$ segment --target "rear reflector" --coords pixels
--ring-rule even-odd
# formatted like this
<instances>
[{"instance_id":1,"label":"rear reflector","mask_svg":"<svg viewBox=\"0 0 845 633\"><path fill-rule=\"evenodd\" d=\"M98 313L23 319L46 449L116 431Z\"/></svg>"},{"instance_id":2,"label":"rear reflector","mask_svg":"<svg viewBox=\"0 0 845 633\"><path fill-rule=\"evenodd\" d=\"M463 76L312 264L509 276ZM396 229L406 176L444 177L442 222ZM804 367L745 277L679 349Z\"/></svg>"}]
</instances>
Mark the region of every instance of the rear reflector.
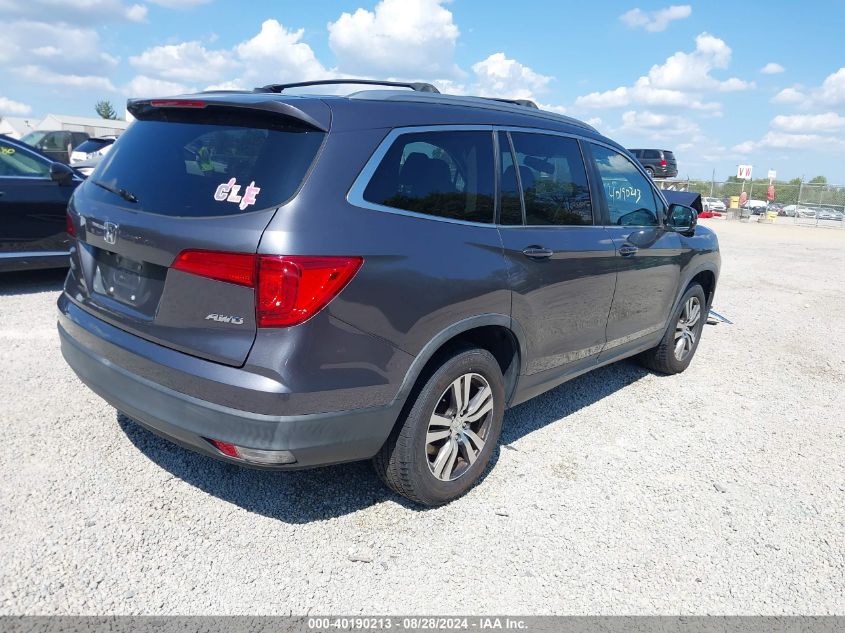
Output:
<instances>
[{"instance_id":1,"label":"rear reflector","mask_svg":"<svg viewBox=\"0 0 845 633\"><path fill-rule=\"evenodd\" d=\"M255 279L256 257L250 254L219 252L199 250L187 250L180 253L174 262L172 268L204 277L248 287L254 287Z\"/></svg>"},{"instance_id":2,"label":"rear reflector","mask_svg":"<svg viewBox=\"0 0 845 633\"><path fill-rule=\"evenodd\" d=\"M227 456L235 458L239 457L238 451L236 446L232 444L223 442L218 440L209 440L211 444L215 446L218 450L218 451Z\"/></svg>"},{"instance_id":3,"label":"rear reflector","mask_svg":"<svg viewBox=\"0 0 845 633\"><path fill-rule=\"evenodd\" d=\"M292 464L297 461L291 452L283 450L269 450L248 448L237 446L233 444L211 439L207 439L221 454L249 463L263 465L275 465Z\"/></svg>"},{"instance_id":4,"label":"rear reflector","mask_svg":"<svg viewBox=\"0 0 845 633\"><path fill-rule=\"evenodd\" d=\"M71 237L76 237L76 232L72 217L69 212L66 212L66 230L67 234Z\"/></svg>"},{"instance_id":5,"label":"rear reflector","mask_svg":"<svg viewBox=\"0 0 845 633\"><path fill-rule=\"evenodd\" d=\"M352 279L363 263L362 257L260 255L199 250L186 250L179 254L172 265L173 269L220 281L231 283L256 289L255 306L257 327L287 327L297 325L304 322L316 314L332 301Z\"/></svg>"}]
</instances>

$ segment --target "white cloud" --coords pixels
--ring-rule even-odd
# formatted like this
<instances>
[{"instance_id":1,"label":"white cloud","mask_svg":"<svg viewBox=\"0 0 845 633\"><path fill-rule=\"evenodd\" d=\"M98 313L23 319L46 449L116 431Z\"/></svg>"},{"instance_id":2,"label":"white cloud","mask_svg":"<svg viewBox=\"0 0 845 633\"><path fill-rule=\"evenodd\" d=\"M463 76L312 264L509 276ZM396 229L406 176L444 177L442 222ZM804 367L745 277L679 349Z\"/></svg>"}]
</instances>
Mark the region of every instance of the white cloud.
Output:
<instances>
[{"instance_id":1,"label":"white cloud","mask_svg":"<svg viewBox=\"0 0 845 633\"><path fill-rule=\"evenodd\" d=\"M471 66L475 76L475 92L481 96L492 96L496 97L533 99L534 95L545 91L552 78L538 73L528 67L513 59L507 58L503 52L497 52Z\"/></svg>"},{"instance_id":2,"label":"white cloud","mask_svg":"<svg viewBox=\"0 0 845 633\"><path fill-rule=\"evenodd\" d=\"M829 149L833 147L845 147L845 141L817 134L803 134L785 133L773 131L768 131L761 140L758 145L765 148L784 149L799 149L810 148L816 150L822 147Z\"/></svg>"},{"instance_id":3,"label":"white cloud","mask_svg":"<svg viewBox=\"0 0 845 633\"><path fill-rule=\"evenodd\" d=\"M127 85L123 87L123 92L129 97L160 97L176 95L194 91L194 88L177 83L148 77L143 75L138 75L131 80Z\"/></svg>"},{"instance_id":4,"label":"white cloud","mask_svg":"<svg viewBox=\"0 0 845 633\"><path fill-rule=\"evenodd\" d=\"M25 115L30 113L32 109L29 105L4 97L0 96L0 114L13 115Z\"/></svg>"},{"instance_id":5,"label":"white cloud","mask_svg":"<svg viewBox=\"0 0 845 633\"><path fill-rule=\"evenodd\" d=\"M130 6L126 13L127 17L130 21L137 22L144 22L147 16L148 10L146 6L138 4Z\"/></svg>"},{"instance_id":6,"label":"white cloud","mask_svg":"<svg viewBox=\"0 0 845 633\"><path fill-rule=\"evenodd\" d=\"M576 106L588 108L608 108L628 106L631 102L631 98L627 87L622 86L615 89L609 90L602 92L595 92L576 98Z\"/></svg>"},{"instance_id":7,"label":"white cloud","mask_svg":"<svg viewBox=\"0 0 845 633\"><path fill-rule=\"evenodd\" d=\"M646 12L638 8L632 9L621 15L619 19L624 23L631 28L643 28L649 32L657 32L664 31L669 25L673 21L686 18L691 15L692 9L690 5L674 5L655 11Z\"/></svg>"},{"instance_id":8,"label":"white cloud","mask_svg":"<svg viewBox=\"0 0 845 633\"><path fill-rule=\"evenodd\" d=\"M175 9L186 9L211 2L211 0L148 0L148 1L166 8Z\"/></svg>"},{"instance_id":9,"label":"white cloud","mask_svg":"<svg viewBox=\"0 0 845 633\"><path fill-rule=\"evenodd\" d=\"M458 95L471 95L509 99L528 99L534 101L540 109L562 114L566 113L567 109L560 105L545 103L538 100L538 96L546 92L553 78L539 73L516 60L509 58L502 52L497 52L472 65L472 72L467 83L444 79L439 79L432 81L442 93Z\"/></svg>"},{"instance_id":10,"label":"white cloud","mask_svg":"<svg viewBox=\"0 0 845 633\"><path fill-rule=\"evenodd\" d=\"M828 105L836 105L845 103L845 67L842 68L828 76L824 81L819 89L813 91L813 98L818 103Z\"/></svg>"},{"instance_id":11,"label":"white cloud","mask_svg":"<svg viewBox=\"0 0 845 633\"><path fill-rule=\"evenodd\" d=\"M772 101L776 103L795 104L807 109L845 105L845 67L841 67L826 77L820 86L812 88L805 88L801 86L796 86L783 89L773 97Z\"/></svg>"},{"instance_id":12,"label":"white cloud","mask_svg":"<svg viewBox=\"0 0 845 633\"><path fill-rule=\"evenodd\" d=\"M443 6L444 0L381 0L372 11L360 8L353 13L344 13L334 22L328 24L329 46L336 56L340 71L382 76L435 77L454 77L462 75L452 59L459 32L451 12Z\"/></svg>"},{"instance_id":13,"label":"white cloud","mask_svg":"<svg viewBox=\"0 0 845 633\"><path fill-rule=\"evenodd\" d=\"M623 107L632 104L640 104L652 106L674 106L713 111L721 108L719 103L702 101L700 96L704 91L727 92L746 90L755 87L754 83L735 78L720 81L710 74L714 70L727 68L731 59L732 51L724 41L707 33L702 33L696 37L696 48L692 53L678 52L669 57L663 64L652 66L647 75L642 76L631 86L623 86L603 92L595 92L576 98L576 106L587 108Z\"/></svg>"},{"instance_id":14,"label":"white cloud","mask_svg":"<svg viewBox=\"0 0 845 633\"><path fill-rule=\"evenodd\" d=\"M699 126L681 116L656 113L647 110L645 111L626 111L622 116L622 126L618 131L632 133L653 138L661 138L684 135L690 137L698 137L701 133Z\"/></svg>"},{"instance_id":15,"label":"white cloud","mask_svg":"<svg viewBox=\"0 0 845 633\"><path fill-rule=\"evenodd\" d=\"M170 80L192 82L208 82L220 80L237 65L228 51L209 51L198 41L190 41L174 45L160 46L148 49L141 54L130 58L130 63L140 70L142 74L158 76Z\"/></svg>"},{"instance_id":16,"label":"white cloud","mask_svg":"<svg viewBox=\"0 0 845 633\"><path fill-rule=\"evenodd\" d=\"M262 23L261 30L257 35L235 47L235 53L246 69L238 79L255 85L288 81L325 78L327 74L325 67L319 62L310 46L302 41L304 29L293 31L289 30L276 20L270 19Z\"/></svg>"},{"instance_id":17,"label":"white cloud","mask_svg":"<svg viewBox=\"0 0 845 633\"><path fill-rule=\"evenodd\" d=\"M4 43L0 48L0 58L10 71L19 73L21 66L38 67L43 68L45 77L55 73L61 74L66 73L81 75L106 73L117 65L118 59L100 49L98 32L92 28L76 27L66 24L53 24L27 20L16 20L4 26ZM25 75L29 81L52 83L40 79L37 73L29 72Z\"/></svg>"},{"instance_id":18,"label":"white cloud","mask_svg":"<svg viewBox=\"0 0 845 633\"><path fill-rule=\"evenodd\" d=\"M793 133L769 130L759 141L745 141L734 146L731 151L741 154L750 154L758 151L775 149L784 150L798 150L809 149L815 152L823 152L832 150L839 151L845 149L845 139L812 133Z\"/></svg>"},{"instance_id":19,"label":"white cloud","mask_svg":"<svg viewBox=\"0 0 845 633\"><path fill-rule=\"evenodd\" d=\"M109 78L98 75L84 75L52 71L36 65L26 65L14 69L15 74L23 78L34 82L47 84L55 86L66 86L74 88L112 92L117 92Z\"/></svg>"},{"instance_id":20,"label":"white cloud","mask_svg":"<svg viewBox=\"0 0 845 633\"><path fill-rule=\"evenodd\" d=\"M772 98L772 102L776 103L795 104L803 102L806 98L800 88L789 87L783 89Z\"/></svg>"},{"instance_id":21,"label":"white cloud","mask_svg":"<svg viewBox=\"0 0 845 633\"><path fill-rule=\"evenodd\" d=\"M783 73L786 69L781 65L774 62L769 62L759 70L762 74L776 74Z\"/></svg>"},{"instance_id":22,"label":"white cloud","mask_svg":"<svg viewBox=\"0 0 845 633\"><path fill-rule=\"evenodd\" d=\"M304 29L290 30L273 18L262 22L260 32L230 49L210 49L197 40L151 48L130 58L130 62L140 73L124 89L131 96L176 93L192 90L195 85L204 85L206 89L247 89L266 84L328 77L329 73L316 57L310 46L302 41Z\"/></svg>"},{"instance_id":23,"label":"white cloud","mask_svg":"<svg viewBox=\"0 0 845 633\"><path fill-rule=\"evenodd\" d=\"M146 17L146 7L139 4L128 4L120 0L0 0L0 12L4 17L43 20L48 16L51 24L58 22L87 26L107 21L116 21L127 20L137 22L143 21Z\"/></svg>"},{"instance_id":24,"label":"white cloud","mask_svg":"<svg viewBox=\"0 0 845 633\"><path fill-rule=\"evenodd\" d=\"M756 144L752 141L748 140L735 145L729 150L733 153L737 154L746 155L752 153L756 148Z\"/></svg>"},{"instance_id":25,"label":"white cloud","mask_svg":"<svg viewBox=\"0 0 845 633\"><path fill-rule=\"evenodd\" d=\"M779 115L773 118L770 127L792 133L821 132L830 132L840 130L845 130L845 117L834 112L826 112L828 113L809 115Z\"/></svg>"}]
</instances>

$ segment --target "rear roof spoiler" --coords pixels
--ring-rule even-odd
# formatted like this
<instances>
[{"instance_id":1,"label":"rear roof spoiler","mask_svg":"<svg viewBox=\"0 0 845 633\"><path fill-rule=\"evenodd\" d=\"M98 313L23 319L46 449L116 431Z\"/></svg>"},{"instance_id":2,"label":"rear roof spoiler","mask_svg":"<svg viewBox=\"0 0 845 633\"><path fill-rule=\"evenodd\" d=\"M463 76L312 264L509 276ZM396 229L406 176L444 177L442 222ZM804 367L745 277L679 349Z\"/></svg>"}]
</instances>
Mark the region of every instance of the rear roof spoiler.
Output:
<instances>
[{"instance_id":1,"label":"rear roof spoiler","mask_svg":"<svg viewBox=\"0 0 845 633\"><path fill-rule=\"evenodd\" d=\"M163 109L173 109L186 110L212 108L234 109L258 112L265 114L275 114L281 117L292 119L320 131L328 132L330 121L330 114L326 105L321 104L325 111L324 122L318 121L315 117L290 103L274 99L267 99L252 93L242 93L236 97L233 93L226 94L216 93L217 99L214 94L200 94L166 98L155 98L131 99L127 101L127 111L140 120L148 119L153 112Z\"/></svg>"}]
</instances>

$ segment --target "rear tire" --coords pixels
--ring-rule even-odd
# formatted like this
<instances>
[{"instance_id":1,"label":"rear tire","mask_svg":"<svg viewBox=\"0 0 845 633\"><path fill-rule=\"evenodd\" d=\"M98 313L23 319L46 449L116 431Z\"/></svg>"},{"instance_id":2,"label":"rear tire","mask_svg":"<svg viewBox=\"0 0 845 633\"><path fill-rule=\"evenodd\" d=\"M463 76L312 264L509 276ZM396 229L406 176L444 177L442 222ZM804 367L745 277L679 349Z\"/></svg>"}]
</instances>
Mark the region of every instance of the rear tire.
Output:
<instances>
[{"instance_id":1,"label":"rear tire","mask_svg":"<svg viewBox=\"0 0 845 633\"><path fill-rule=\"evenodd\" d=\"M674 313L664 336L657 346L641 354L639 358L643 365L657 372L670 375L682 372L688 367L696 351L707 316L707 307L705 294L701 285L695 283L688 287Z\"/></svg>"},{"instance_id":2,"label":"rear tire","mask_svg":"<svg viewBox=\"0 0 845 633\"><path fill-rule=\"evenodd\" d=\"M652 179L654 178L654 170L650 167L646 167L645 170L648 176Z\"/></svg>"},{"instance_id":3,"label":"rear tire","mask_svg":"<svg viewBox=\"0 0 845 633\"><path fill-rule=\"evenodd\" d=\"M406 406L407 415L400 419L382 449L373 459L375 470L389 488L412 501L427 506L438 506L449 502L465 494L481 477L499 440L504 410L504 382L499 364L488 351L477 348L462 348L449 357L426 381L412 402Z\"/></svg>"}]
</instances>

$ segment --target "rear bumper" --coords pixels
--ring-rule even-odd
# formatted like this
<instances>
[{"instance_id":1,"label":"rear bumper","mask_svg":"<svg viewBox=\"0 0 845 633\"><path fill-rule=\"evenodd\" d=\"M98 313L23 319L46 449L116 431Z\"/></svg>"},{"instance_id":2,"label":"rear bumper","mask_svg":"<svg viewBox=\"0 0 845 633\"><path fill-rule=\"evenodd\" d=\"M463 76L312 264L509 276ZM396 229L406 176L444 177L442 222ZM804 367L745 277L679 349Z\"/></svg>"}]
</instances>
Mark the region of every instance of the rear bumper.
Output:
<instances>
[{"instance_id":1,"label":"rear bumper","mask_svg":"<svg viewBox=\"0 0 845 633\"><path fill-rule=\"evenodd\" d=\"M296 469L371 458L378 451L389 434L401 408L401 401L389 405L335 412L285 416L251 412L214 403L180 392L131 371L132 359L139 363L146 362L141 356L106 340L116 335L131 336L95 318L97 332L86 329L60 309L58 328L63 356L74 371L85 384L110 404L152 431L189 449L226 461L252 467L263 467L224 456L207 441L213 439L253 449L288 451L297 459L295 463L271 467L278 469ZM87 336L97 336L96 348L84 343ZM249 393L244 389L244 403L248 405ZM208 363L199 359L192 359L199 363ZM242 370L226 368L234 372Z\"/></svg>"},{"instance_id":2,"label":"rear bumper","mask_svg":"<svg viewBox=\"0 0 845 633\"><path fill-rule=\"evenodd\" d=\"M655 177L660 178L675 178L678 173L677 168L655 166L654 168L653 166Z\"/></svg>"}]
</instances>

